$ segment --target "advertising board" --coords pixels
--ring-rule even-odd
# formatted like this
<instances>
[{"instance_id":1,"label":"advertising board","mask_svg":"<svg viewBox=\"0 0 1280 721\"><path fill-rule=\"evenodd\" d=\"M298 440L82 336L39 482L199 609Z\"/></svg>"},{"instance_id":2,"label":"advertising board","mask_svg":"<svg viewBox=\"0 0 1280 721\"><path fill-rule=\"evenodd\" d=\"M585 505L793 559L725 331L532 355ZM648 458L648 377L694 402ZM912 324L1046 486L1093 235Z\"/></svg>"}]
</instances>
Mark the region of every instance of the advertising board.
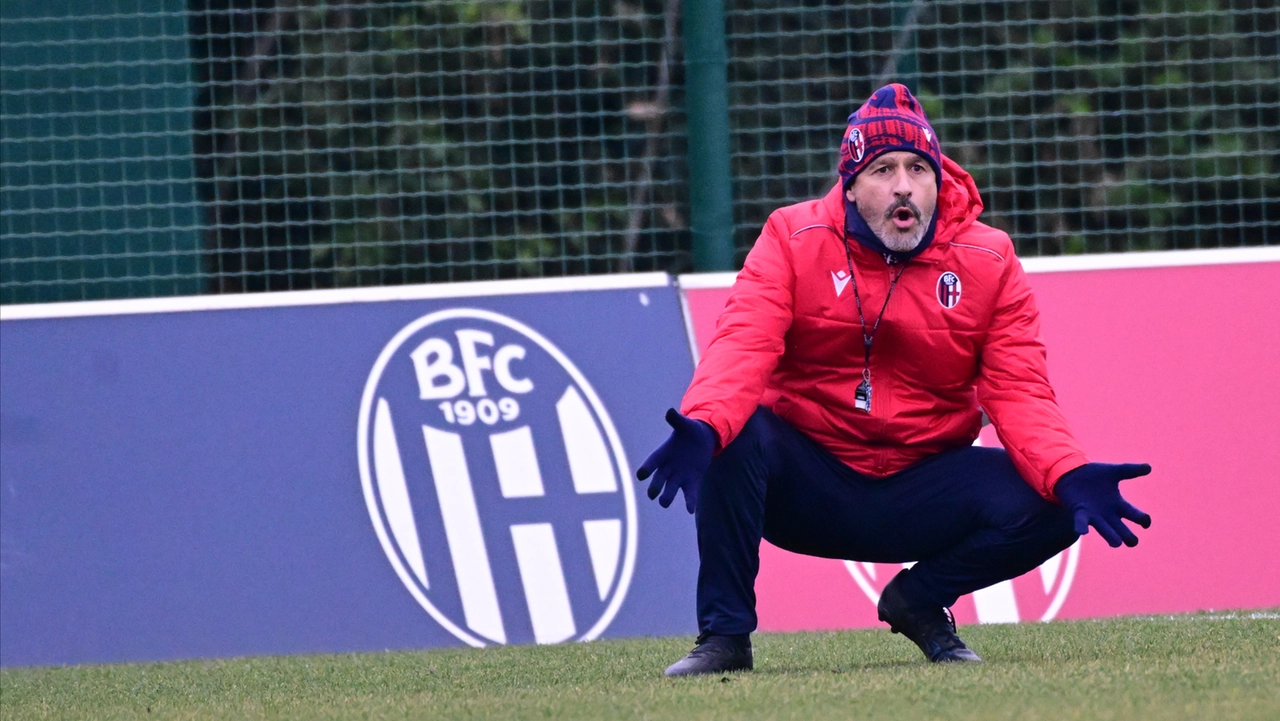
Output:
<instances>
[{"instance_id":1,"label":"advertising board","mask_svg":"<svg viewBox=\"0 0 1280 721\"><path fill-rule=\"evenodd\" d=\"M692 634L697 557L691 517L643 499L633 470L669 433L661 416L683 393L729 292L732 274L682 276L642 274L588 278L0 307L0 663L5 666L568 641L643 635ZM1059 402L1091 459L1152 463L1153 475L1125 483L1125 494L1156 519L1135 549L1110 549L1093 533L1028 575L963 598L955 610L962 624L1280 606L1280 564L1274 552L1280 500L1280 250L1270 248L1027 260ZM757 586L761 631L877 626L874 602L896 567L795 556L765 544ZM999 444L989 426L978 443Z\"/></svg>"},{"instance_id":2,"label":"advertising board","mask_svg":"<svg viewBox=\"0 0 1280 721\"><path fill-rule=\"evenodd\" d=\"M579 279L5 307L0 330L0 466L3 563L0 567L0 662L7 666L566 641L622 636L691 633L696 550L691 517L638 501L633 469L667 434L661 415L689 382L692 365L677 288L665 273Z\"/></svg>"},{"instance_id":3,"label":"advertising board","mask_svg":"<svg viewBox=\"0 0 1280 721\"><path fill-rule=\"evenodd\" d=\"M1111 549L1094 533L1028 575L962 598L954 610L959 623L1002 622L1280 606L1280 529L1280 359L1280 248L1188 251L1024 260L1039 305L1052 382L1067 419L1092 460L1108 462L1148 462L1155 468L1150 476L1125 482L1123 493L1155 520L1136 548ZM845 562L795 555L764 544L757 587L760 630L838 629L879 625L874 606L880 590L898 569L888 565ZM708 343L733 281L732 273L681 277L694 336L701 349ZM978 440L983 446L1000 444L989 425Z\"/></svg>"}]
</instances>

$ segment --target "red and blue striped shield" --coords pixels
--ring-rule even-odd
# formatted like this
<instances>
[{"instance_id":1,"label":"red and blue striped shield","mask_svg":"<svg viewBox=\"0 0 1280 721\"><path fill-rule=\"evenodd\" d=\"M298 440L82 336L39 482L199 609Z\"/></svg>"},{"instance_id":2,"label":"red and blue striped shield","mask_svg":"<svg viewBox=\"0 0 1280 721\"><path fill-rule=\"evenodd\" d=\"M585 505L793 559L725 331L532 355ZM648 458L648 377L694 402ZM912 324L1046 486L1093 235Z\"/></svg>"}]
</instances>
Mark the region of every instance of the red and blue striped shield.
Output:
<instances>
[{"instance_id":1,"label":"red and blue striped shield","mask_svg":"<svg viewBox=\"0 0 1280 721\"><path fill-rule=\"evenodd\" d=\"M937 281L936 292L936 296L940 304L945 308L953 308L959 303L961 296L961 281L954 272L948 271L942 274Z\"/></svg>"}]
</instances>

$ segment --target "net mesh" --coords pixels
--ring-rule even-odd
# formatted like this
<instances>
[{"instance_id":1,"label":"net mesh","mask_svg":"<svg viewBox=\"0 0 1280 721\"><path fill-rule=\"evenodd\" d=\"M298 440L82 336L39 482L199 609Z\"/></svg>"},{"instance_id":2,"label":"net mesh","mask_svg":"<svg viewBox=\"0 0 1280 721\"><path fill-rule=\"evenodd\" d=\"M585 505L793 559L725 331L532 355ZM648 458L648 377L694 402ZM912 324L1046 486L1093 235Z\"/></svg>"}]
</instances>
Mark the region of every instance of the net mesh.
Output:
<instances>
[{"instance_id":1,"label":"net mesh","mask_svg":"<svg viewBox=\"0 0 1280 721\"><path fill-rule=\"evenodd\" d=\"M195 61L203 92L197 113L196 165L207 207L207 247L216 250L206 266L222 290L412 283L652 269L676 248L680 221L675 209L679 172L670 119L676 16L656 7L590 1L307 4L282 2L241 14L210 8L193 14Z\"/></svg>"},{"instance_id":2,"label":"net mesh","mask_svg":"<svg viewBox=\"0 0 1280 721\"><path fill-rule=\"evenodd\" d=\"M373 285L691 268L685 134L684 82L679 3L654 0L473 0L469 2L322 2L315 0L6 0L0 19L0 302ZM918 93L949 155L973 174L987 204L983 220L1011 233L1022 255L1280 244L1280 13L1275 0L779 1L725 0L735 244L739 263L773 208L825 193L835 179L836 150L847 115L884 81L905 82Z\"/></svg>"},{"instance_id":3,"label":"net mesh","mask_svg":"<svg viewBox=\"0 0 1280 721\"><path fill-rule=\"evenodd\" d=\"M984 222L1010 232L1021 255L1280 244L1280 62L1276 0L1032 0L1024 2L959 2L952 0L873 2L824 3L738 2L728 12L735 167L735 243L742 258L769 212L783 200L795 201L824 193L833 185L835 154L848 114L885 82L905 82L917 93L941 139L943 151L973 174L985 202Z\"/></svg>"},{"instance_id":4,"label":"net mesh","mask_svg":"<svg viewBox=\"0 0 1280 721\"><path fill-rule=\"evenodd\" d=\"M168 7L173 0L157 0L142 13L138 1L80 2L73 0L4 0L0 10L0 302L11 302L199 292L198 216L191 178L191 85L184 9Z\"/></svg>"}]
</instances>

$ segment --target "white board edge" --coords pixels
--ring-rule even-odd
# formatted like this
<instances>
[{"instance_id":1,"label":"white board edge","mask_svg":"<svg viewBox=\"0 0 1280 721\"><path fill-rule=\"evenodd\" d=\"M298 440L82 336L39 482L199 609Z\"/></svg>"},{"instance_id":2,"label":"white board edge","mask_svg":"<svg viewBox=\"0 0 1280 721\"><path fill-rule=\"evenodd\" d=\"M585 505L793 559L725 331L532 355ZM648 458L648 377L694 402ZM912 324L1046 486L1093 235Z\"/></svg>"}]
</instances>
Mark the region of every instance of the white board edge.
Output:
<instances>
[{"instance_id":1,"label":"white board edge","mask_svg":"<svg viewBox=\"0 0 1280 721\"><path fill-rule=\"evenodd\" d=\"M463 298L559 292L651 288L669 286L673 279L664 272L642 273L429 284L340 289L308 290L150 298L0 305L0 321L220 310L247 309L393 301Z\"/></svg>"}]
</instances>

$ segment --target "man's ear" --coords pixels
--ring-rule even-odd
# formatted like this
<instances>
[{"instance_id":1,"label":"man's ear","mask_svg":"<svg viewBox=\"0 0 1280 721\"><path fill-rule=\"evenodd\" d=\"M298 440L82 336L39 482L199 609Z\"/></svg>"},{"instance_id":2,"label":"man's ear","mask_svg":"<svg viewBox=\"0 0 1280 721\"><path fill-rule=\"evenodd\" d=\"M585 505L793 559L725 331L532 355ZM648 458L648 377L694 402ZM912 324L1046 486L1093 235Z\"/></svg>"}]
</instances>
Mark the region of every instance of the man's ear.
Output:
<instances>
[{"instance_id":1,"label":"man's ear","mask_svg":"<svg viewBox=\"0 0 1280 721\"><path fill-rule=\"evenodd\" d=\"M846 187L845 192L845 196L847 200L855 204L857 203L856 198L854 191L853 183L852 182Z\"/></svg>"}]
</instances>

